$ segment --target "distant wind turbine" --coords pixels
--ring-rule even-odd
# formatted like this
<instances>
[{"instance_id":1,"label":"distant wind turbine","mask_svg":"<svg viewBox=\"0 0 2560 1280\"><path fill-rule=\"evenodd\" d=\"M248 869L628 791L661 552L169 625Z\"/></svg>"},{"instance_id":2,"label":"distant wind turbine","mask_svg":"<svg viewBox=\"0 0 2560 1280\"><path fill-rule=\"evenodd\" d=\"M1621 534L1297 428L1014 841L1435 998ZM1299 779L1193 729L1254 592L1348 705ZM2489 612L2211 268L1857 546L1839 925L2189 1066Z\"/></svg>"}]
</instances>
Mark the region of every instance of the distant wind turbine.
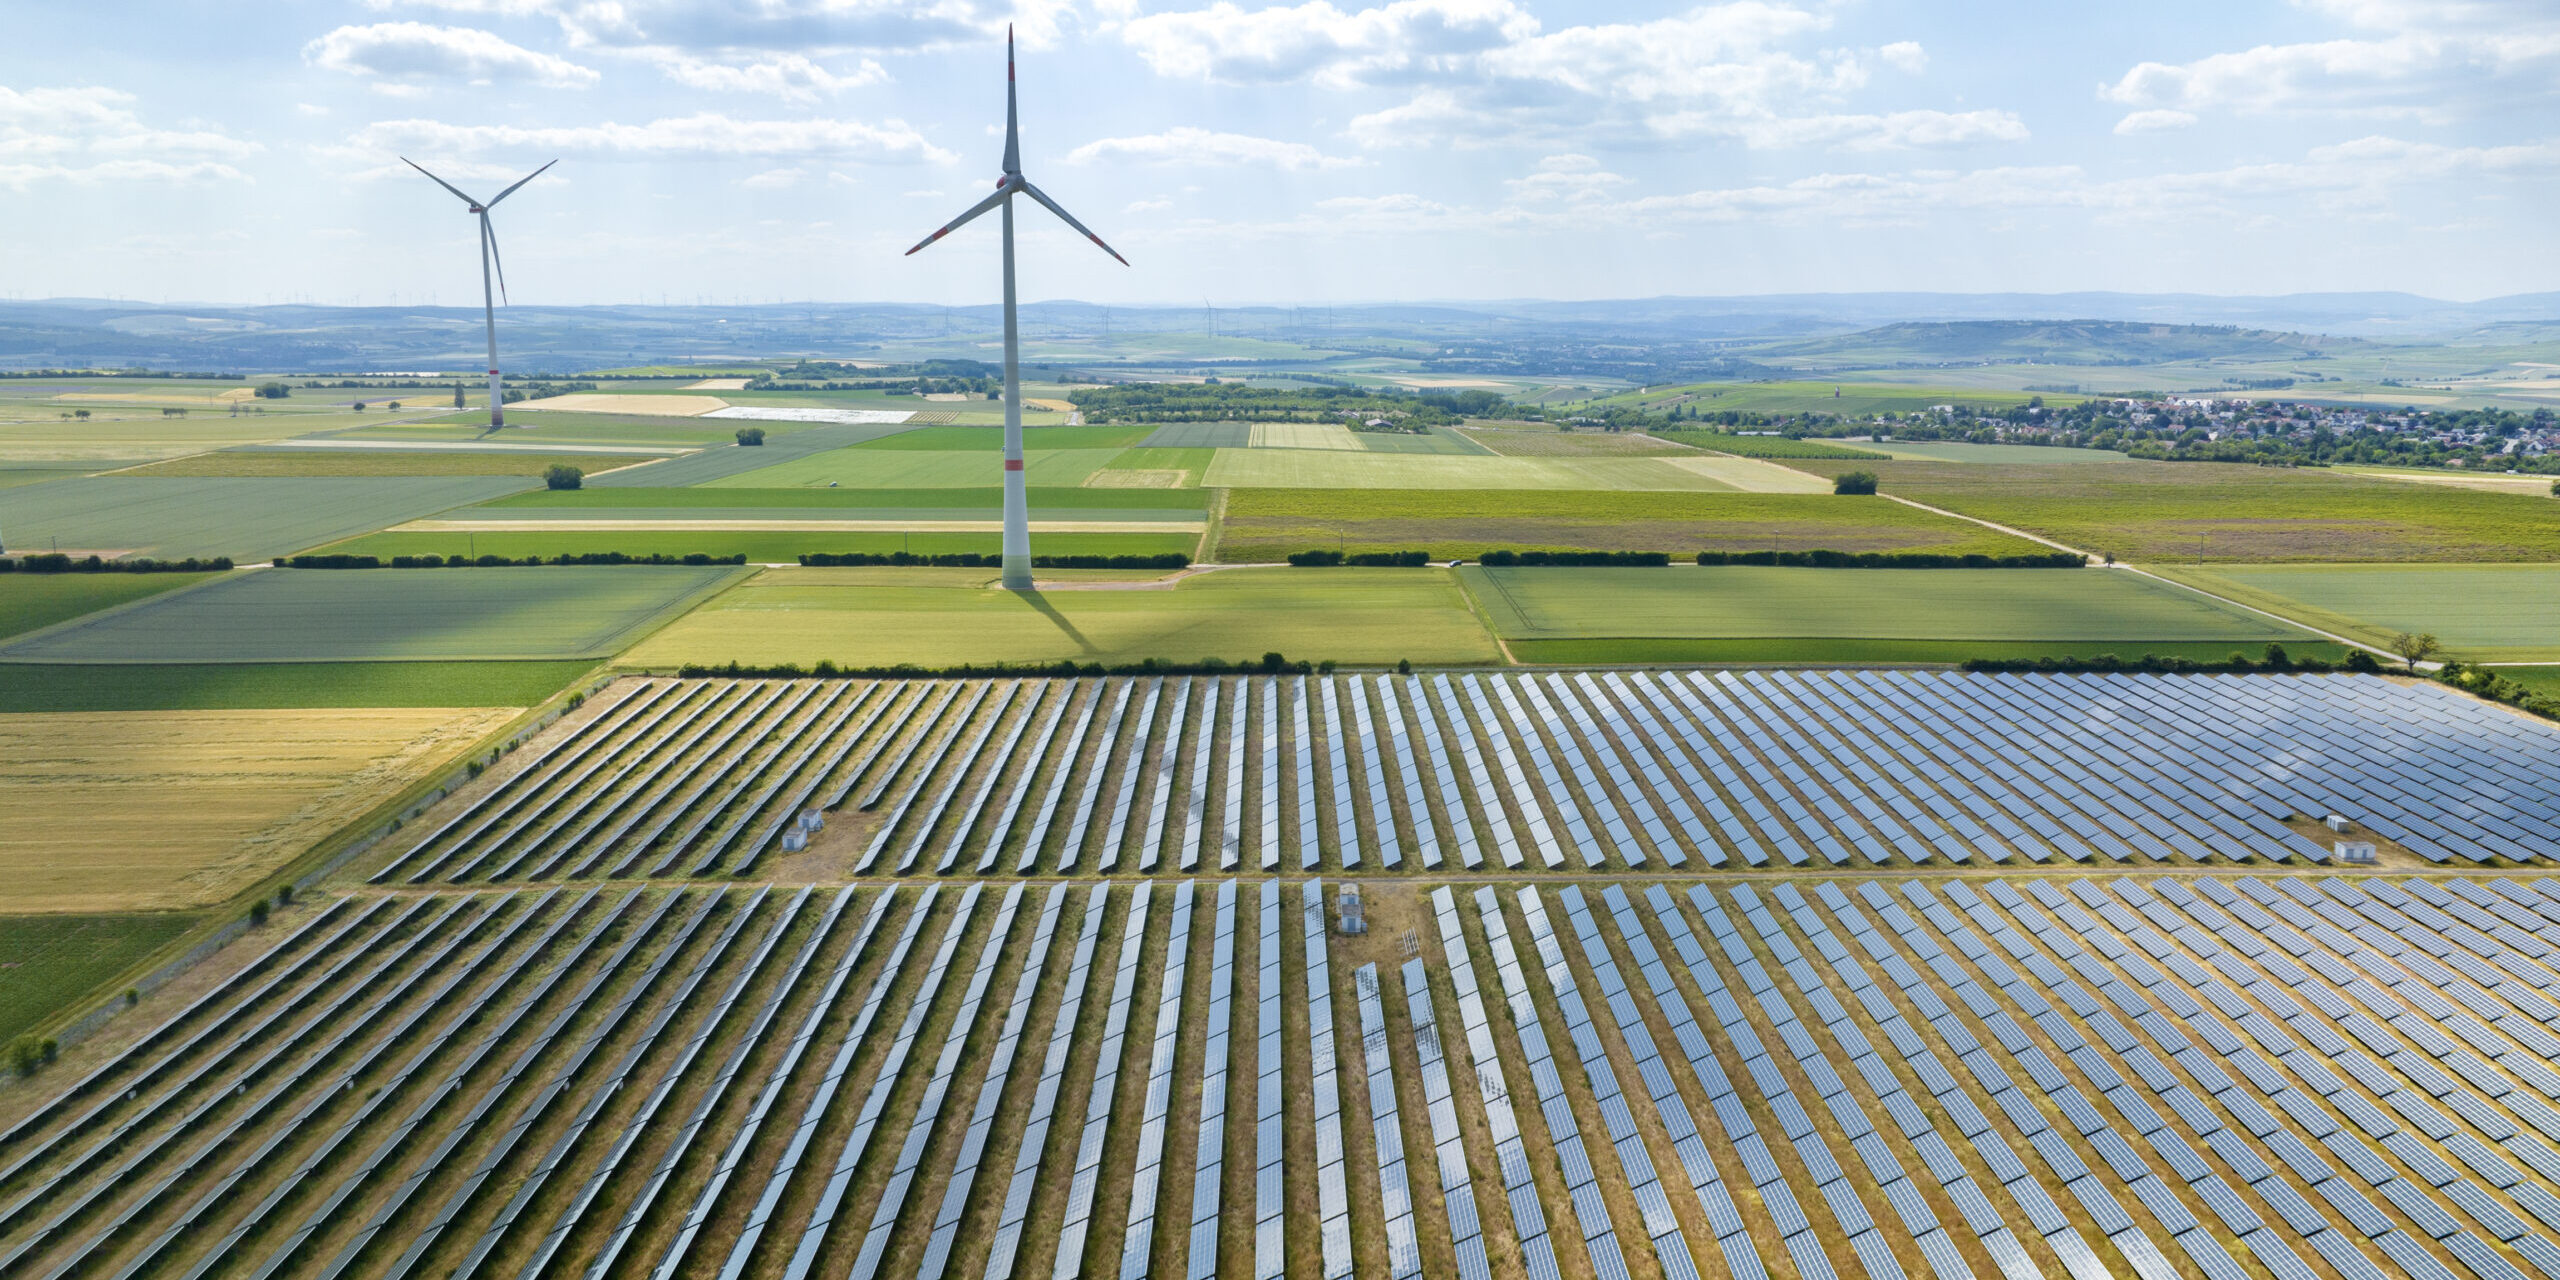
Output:
<instances>
[{"instance_id":1,"label":"distant wind turbine","mask_svg":"<svg viewBox=\"0 0 2560 1280\"><path fill-rule=\"evenodd\" d=\"M402 157L405 162L462 200L479 221L484 290L484 314L487 332L490 424L493 429L504 428L503 401L494 322L494 305L505 293L502 259L498 252L489 213L493 206L558 162L549 162L485 202L469 196L417 164ZM494 264L496 271L496 294L491 293L491 271Z\"/></svg>"},{"instance_id":2,"label":"distant wind turbine","mask_svg":"<svg viewBox=\"0 0 2560 1280\"><path fill-rule=\"evenodd\" d=\"M1038 202L1123 265L1128 261L1022 176L1011 26L1007 38L1008 81L1007 125L1002 174L993 193L907 251L909 256L945 237L954 230L994 208L1002 208L1002 297L1004 344L1004 481L1001 585L1007 590L1028 590L1032 588L1018 369L1019 340L1017 316L1013 196L1019 192Z\"/></svg>"}]
</instances>

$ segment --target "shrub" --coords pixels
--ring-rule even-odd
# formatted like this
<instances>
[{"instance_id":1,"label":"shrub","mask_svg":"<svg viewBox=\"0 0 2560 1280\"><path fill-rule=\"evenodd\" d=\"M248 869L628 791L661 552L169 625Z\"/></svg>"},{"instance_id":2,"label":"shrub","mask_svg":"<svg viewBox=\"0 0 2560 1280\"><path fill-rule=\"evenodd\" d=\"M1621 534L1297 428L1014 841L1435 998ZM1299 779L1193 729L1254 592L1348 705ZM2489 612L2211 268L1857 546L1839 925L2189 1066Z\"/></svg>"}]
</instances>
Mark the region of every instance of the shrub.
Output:
<instances>
[{"instance_id":1,"label":"shrub","mask_svg":"<svg viewBox=\"0 0 2560 1280\"><path fill-rule=\"evenodd\" d=\"M1878 478L1873 472L1860 470L1842 473L1834 477L1834 493L1840 495L1872 495L1877 492Z\"/></svg>"},{"instance_id":2,"label":"shrub","mask_svg":"<svg viewBox=\"0 0 2560 1280\"><path fill-rule=\"evenodd\" d=\"M140 993L137 987L128 987L122 994L123 1003L128 1007L139 1005Z\"/></svg>"},{"instance_id":3,"label":"shrub","mask_svg":"<svg viewBox=\"0 0 2560 1280\"><path fill-rule=\"evenodd\" d=\"M551 464L544 473L545 485L551 490L562 491L582 489L583 473L580 468L566 464Z\"/></svg>"},{"instance_id":4,"label":"shrub","mask_svg":"<svg viewBox=\"0 0 2560 1280\"><path fill-rule=\"evenodd\" d=\"M759 447L765 444L766 430L761 427L750 426L737 429L735 436L737 444L746 447Z\"/></svg>"},{"instance_id":5,"label":"shrub","mask_svg":"<svg viewBox=\"0 0 2560 1280\"><path fill-rule=\"evenodd\" d=\"M902 551L893 553L802 553L797 560L805 567L911 566L993 568L1002 566L1001 555L977 553L948 553L921 555ZM1179 552L1148 555L1092 555L1034 556L1032 562L1035 568L1090 569L1179 569L1189 567L1190 557Z\"/></svg>"},{"instance_id":6,"label":"shrub","mask_svg":"<svg viewBox=\"0 0 2560 1280\"><path fill-rule=\"evenodd\" d=\"M229 557L202 559L191 557L180 560L156 560L146 557L110 561L94 555L76 560L62 553L39 553L19 558L0 558L0 574L19 572L39 574L60 573L142 573L226 571L235 566Z\"/></svg>"},{"instance_id":7,"label":"shrub","mask_svg":"<svg viewBox=\"0 0 2560 1280\"><path fill-rule=\"evenodd\" d=\"M1429 564L1429 554L1421 550L1350 553L1334 550L1310 550L1288 555L1287 560L1291 565L1305 567L1351 566L1374 567L1419 567Z\"/></svg>"},{"instance_id":8,"label":"shrub","mask_svg":"<svg viewBox=\"0 0 2560 1280\"><path fill-rule=\"evenodd\" d=\"M1660 552L1622 551L1524 551L1494 550L1481 554L1478 564L1491 567L1610 567L1661 567L1670 564L1669 553Z\"/></svg>"},{"instance_id":9,"label":"shrub","mask_svg":"<svg viewBox=\"0 0 2560 1280\"><path fill-rule=\"evenodd\" d=\"M53 1062L58 1055L59 1045L55 1039L24 1035L11 1042L7 1052L8 1066L21 1077L31 1077L41 1068Z\"/></svg>"},{"instance_id":10,"label":"shrub","mask_svg":"<svg viewBox=\"0 0 2560 1280\"><path fill-rule=\"evenodd\" d=\"M249 921L252 927L264 926L269 917L270 909L266 900L262 898L252 904L249 914Z\"/></svg>"},{"instance_id":11,"label":"shrub","mask_svg":"<svg viewBox=\"0 0 2560 1280\"><path fill-rule=\"evenodd\" d=\"M259 398L270 399L281 399L290 397L290 389L284 382L271 381L260 384L256 389L256 394Z\"/></svg>"},{"instance_id":12,"label":"shrub","mask_svg":"<svg viewBox=\"0 0 2560 1280\"><path fill-rule=\"evenodd\" d=\"M2072 553L2060 552L1997 556L1916 552L1872 552L1854 553L1818 549L1805 551L1699 552L1695 558L1697 564L1866 569L1944 569L1948 568L2005 569L2066 569L2086 567L2086 560Z\"/></svg>"}]
</instances>

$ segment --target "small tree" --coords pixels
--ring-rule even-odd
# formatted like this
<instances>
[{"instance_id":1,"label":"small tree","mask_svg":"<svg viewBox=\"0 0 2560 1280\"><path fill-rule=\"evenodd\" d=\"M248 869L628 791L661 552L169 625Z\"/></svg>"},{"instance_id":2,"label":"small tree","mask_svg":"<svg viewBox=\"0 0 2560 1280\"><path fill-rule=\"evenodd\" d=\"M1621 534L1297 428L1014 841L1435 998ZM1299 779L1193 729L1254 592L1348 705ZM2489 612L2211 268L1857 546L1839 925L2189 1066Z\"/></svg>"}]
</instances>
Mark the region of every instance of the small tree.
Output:
<instances>
[{"instance_id":1,"label":"small tree","mask_svg":"<svg viewBox=\"0 0 2560 1280\"><path fill-rule=\"evenodd\" d=\"M256 389L257 396L266 399L281 399L290 397L290 388L286 383L279 381L271 381L260 384Z\"/></svg>"},{"instance_id":2,"label":"small tree","mask_svg":"<svg viewBox=\"0 0 2560 1280\"><path fill-rule=\"evenodd\" d=\"M552 490L578 490L582 488L583 473L580 468L566 464L553 464L546 469L544 476L547 487Z\"/></svg>"},{"instance_id":3,"label":"small tree","mask_svg":"<svg viewBox=\"0 0 2560 1280\"><path fill-rule=\"evenodd\" d=\"M74 418L81 421L85 421L91 417L91 411L87 409L83 408L72 411Z\"/></svg>"},{"instance_id":4,"label":"small tree","mask_svg":"<svg viewBox=\"0 0 2560 1280\"><path fill-rule=\"evenodd\" d=\"M2428 660L2441 650L2440 640L2431 633L2412 634L2404 632L2395 636L2390 646L2392 652L2401 657L2413 673L2418 663Z\"/></svg>"},{"instance_id":5,"label":"small tree","mask_svg":"<svg viewBox=\"0 0 2560 1280\"><path fill-rule=\"evenodd\" d=\"M465 408L465 398L463 385L458 382L454 384L452 406L455 410Z\"/></svg>"},{"instance_id":6,"label":"small tree","mask_svg":"<svg viewBox=\"0 0 2560 1280\"><path fill-rule=\"evenodd\" d=\"M390 402L385 406L388 411L396 412L401 410L402 406L402 402L395 400Z\"/></svg>"},{"instance_id":7,"label":"small tree","mask_svg":"<svg viewBox=\"0 0 2560 1280\"><path fill-rule=\"evenodd\" d=\"M58 1042L51 1039L28 1035L19 1037L10 1044L7 1053L8 1066L23 1078L33 1076L39 1069L53 1061L58 1054Z\"/></svg>"},{"instance_id":8,"label":"small tree","mask_svg":"<svg viewBox=\"0 0 2560 1280\"><path fill-rule=\"evenodd\" d=\"M360 400L354 402L352 407L354 412L361 413L367 410L367 406L366 402Z\"/></svg>"},{"instance_id":9,"label":"small tree","mask_svg":"<svg viewBox=\"0 0 2560 1280\"><path fill-rule=\"evenodd\" d=\"M1878 478L1874 473L1866 471L1853 471L1834 476L1834 493L1840 495L1872 495L1877 492Z\"/></svg>"},{"instance_id":10,"label":"small tree","mask_svg":"<svg viewBox=\"0 0 2560 1280\"><path fill-rule=\"evenodd\" d=\"M254 927L263 926L268 920L270 909L266 900L262 898L253 904L250 910L249 917L250 924Z\"/></svg>"},{"instance_id":11,"label":"small tree","mask_svg":"<svg viewBox=\"0 0 2560 1280\"><path fill-rule=\"evenodd\" d=\"M766 430L760 427L751 426L738 429L735 434L737 444L746 447L759 447L765 444Z\"/></svg>"}]
</instances>

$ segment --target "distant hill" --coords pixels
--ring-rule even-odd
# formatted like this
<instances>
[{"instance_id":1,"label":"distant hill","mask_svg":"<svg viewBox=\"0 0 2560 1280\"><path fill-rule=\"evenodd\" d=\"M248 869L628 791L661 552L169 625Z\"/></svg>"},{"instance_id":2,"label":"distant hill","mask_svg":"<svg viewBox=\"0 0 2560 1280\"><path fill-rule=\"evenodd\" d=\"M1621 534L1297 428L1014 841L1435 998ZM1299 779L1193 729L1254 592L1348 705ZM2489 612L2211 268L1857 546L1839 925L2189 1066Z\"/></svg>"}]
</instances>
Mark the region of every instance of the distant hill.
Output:
<instances>
[{"instance_id":1,"label":"distant hill","mask_svg":"<svg viewBox=\"0 0 2560 1280\"><path fill-rule=\"evenodd\" d=\"M2025 363L2088 366L2127 366L2222 360L2247 361L2316 359L2329 352L2362 347L2360 340L2235 327L2078 320L2074 321L1973 321L1896 323L1855 333L1771 344L1752 353L1762 359L1876 368Z\"/></svg>"}]
</instances>

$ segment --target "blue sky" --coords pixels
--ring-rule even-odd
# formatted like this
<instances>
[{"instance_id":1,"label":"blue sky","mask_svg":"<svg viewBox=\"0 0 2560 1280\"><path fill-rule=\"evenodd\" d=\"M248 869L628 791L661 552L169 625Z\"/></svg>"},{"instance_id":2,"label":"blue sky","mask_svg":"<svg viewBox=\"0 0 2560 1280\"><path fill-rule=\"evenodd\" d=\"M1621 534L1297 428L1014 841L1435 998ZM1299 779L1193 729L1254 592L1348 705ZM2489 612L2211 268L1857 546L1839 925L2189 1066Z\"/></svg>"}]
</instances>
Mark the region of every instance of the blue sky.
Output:
<instances>
[{"instance_id":1,"label":"blue sky","mask_svg":"<svg viewBox=\"0 0 2560 1280\"><path fill-rule=\"evenodd\" d=\"M985 301L993 290L992 221L910 259L899 252L986 191L1000 159L1004 24L1020 24L1028 174L1137 264L1126 270L1028 209L1024 295L1131 304L1931 290L2283 292L2390 288L2455 299L2560 288L2560 5L2544 0L2150 0L2138 5L1751 0L1706 6L1494 0L1052 0L1010 8L967 0L270 0L254 5L139 1L19 7L0 55L0 294L252 302L476 301L473 231L459 204L397 162L406 153L472 191L491 191L555 155L562 163L497 211L516 298L549 303L773 299Z\"/></svg>"}]
</instances>

